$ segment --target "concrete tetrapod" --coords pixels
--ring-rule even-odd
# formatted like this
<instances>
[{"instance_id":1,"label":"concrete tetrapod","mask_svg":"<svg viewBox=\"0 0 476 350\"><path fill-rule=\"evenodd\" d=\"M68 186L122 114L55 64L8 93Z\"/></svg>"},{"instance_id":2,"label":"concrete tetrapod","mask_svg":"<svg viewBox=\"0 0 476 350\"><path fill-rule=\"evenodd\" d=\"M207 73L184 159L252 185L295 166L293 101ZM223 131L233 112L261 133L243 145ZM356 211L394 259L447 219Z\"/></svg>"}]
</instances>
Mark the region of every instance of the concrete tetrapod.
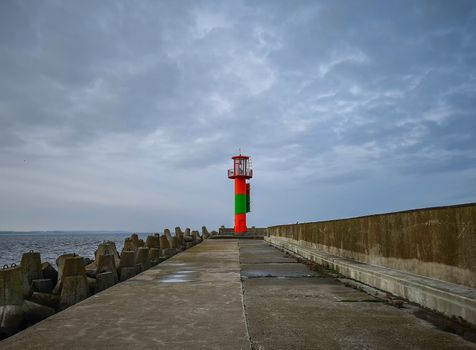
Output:
<instances>
[{"instance_id":1,"label":"concrete tetrapod","mask_svg":"<svg viewBox=\"0 0 476 350\"><path fill-rule=\"evenodd\" d=\"M182 231L180 227L175 227L175 237L177 237L177 242L178 246L181 250L185 249L184 233Z\"/></svg>"},{"instance_id":2,"label":"concrete tetrapod","mask_svg":"<svg viewBox=\"0 0 476 350\"><path fill-rule=\"evenodd\" d=\"M54 294L49 293L37 292L33 292L33 293L29 300L35 303L49 307L55 310L57 309L59 301L59 296Z\"/></svg>"},{"instance_id":3,"label":"concrete tetrapod","mask_svg":"<svg viewBox=\"0 0 476 350\"><path fill-rule=\"evenodd\" d=\"M131 235L131 239L133 243L136 247L140 247L145 246L145 242L141 239L140 240L138 234L135 233Z\"/></svg>"},{"instance_id":4,"label":"concrete tetrapod","mask_svg":"<svg viewBox=\"0 0 476 350\"><path fill-rule=\"evenodd\" d=\"M160 237L157 235L149 235L146 240L146 245L149 249L149 257L150 265L153 266L157 265L160 261Z\"/></svg>"},{"instance_id":5,"label":"concrete tetrapod","mask_svg":"<svg viewBox=\"0 0 476 350\"><path fill-rule=\"evenodd\" d=\"M54 314L55 310L51 308L25 300L23 296L23 288L24 278L21 266L13 266L9 268L5 266L0 271L0 338L3 335L10 335L16 332L27 323L35 323Z\"/></svg>"},{"instance_id":6,"label":"concrete tetrapod","mask_svg":"<svg viewBox=\"0 0 476 350\"><path fill-rule=\"evenodd\" d=\"M174 246L173 238L169 229L164 229L164 235L167 239L169 243L169 247L172 248L176 248L176 246Z\"/></svg>"},{"instance_id":7,"label":"concrete tetrapod","mask_svg":"<svg viewBox=\"0 0 476 350\"><path fill-rule=\"evenodd\" d=\"M119 278L121 282L126 280L136 275L136 268L135 259L136 253L133 251L122 251L121 256L120 264L118 269L119 271Z\"/></svg>"},{"instance_id":8,"label":"concrete tetrapod","mask_svg":"<svg viewBox=\"0 0 476 350\"><path fill-rule=\"evenodd\" d=\"M24 275L24 279L25 277L31 285L33 280L38 279L42 279L43 277L41 261L41 257L39 252L30 251L30 252L22 254L21 263L22 271Z\"/></svg>"},{"instance_id":9,"label":"concrete tetrapod","mask_svg":"<svg viewBox=\"0 0 476 350\"><path fill-rule=\"evenodd\" d=\"M50 307L33 302L28 300L24 300L23 308L24 310L24 320L25 324L33 324L38 322L46 318L55 314L55 309Z\"/></svg>"},{"instance_id":10,"label":"concrete tetrapod","mask_svg":"<svg viewBox=\"0 0 476 350\"><path fill-rule=\"evenodd\" d=\"M160 249L158 248L149 248L149 257L150 265L153 266L157 265L160 261Z\"/></svg>"},{"instance_id":11,"label":"concrete tetrapod","mask_svg":"<svg viewBox=\"0 0 476 350\"><path fill-rule=\"evenodd\" d=\"M131 237L125 239L124 244L123 251L133 251L137 253L138 248L141 247L145 246L145 244L143 240L141 239L139 239L138 235L134 233L134 234L131 235Z\"/></svg>"},{"instance_id":12,"label":"concrete tetrapod","mask_svg":"<svg viewBox=\"0 0 476 350\"><path fill-rule=\"evenodd\" d=\"M166 237L168 241L169 245L169 247L171 250L170 254L175 255L178 249L177 238L177 237L171 235L171 233L169 229L164 229L164 234Z\"/></svg>"},{"instance_id":13,"label":"concrete tetrapod","mask_svg":"<svg viewBox=\"0 0 476 350\"><path fill-rule=\"evenodd\" d=\"M72 253L67 253L69 254L64 254L57 257L56 262L56 263L58 267L58 275L57 282L53 290L53 293L58 294L60 293L62 285L62 278L65 261L68 258L73 257L76 255Z\"/></svg>"},{"instance_id":14,"label":"concrete tetrapod","mask_svg":"<svg viewBox=\"0 0 476 350\"><path fill-rule=\"evenodd\" d=\"M170 248L169 242L166 236L164 235L163 235L159 237L160 244L160 248L161 250Z\"/></svg>"},{"instance_id":15,"label":"concrete tetrapod","mask_svg":"<svg viewBox=\"0 0 476 350\"><path fill-rule=\"evenodd\" d=\"M21 266L23 274L24 280L24 294L26 298L29 298L33 292L38 292L51 293L54 285L52 279L44 278L43 274L43 270L42 266L40 253L31 251L23 254L21 260Z\"/></svg>"},{"instance_id":16,"label":"concrete tetrapod","mask_svg":"<svg viewBox=\"0 0 476 350\"><path fill-rule=\"evenodd\" d=\"M192 247L194 244L193 238L192 237L190 233L190 228L186 228L184 234L183 238L187 249Z\"/></svg>"},{"instance_id":17,"label":"concrete tetrapod","mask_svg":"<svg viewBox=\"0 0 476 350\"><path fill-rule=\"evenodd\" d=\"M163 236L160 236L160 241L161 255L166 258L169 258L175 254L175 249L174 249L170 247L170 243L168 239L165 235L161 235Z\"/></svg>"},{"instance_id":18,"label":"concrete tetrapod","mask_svg":"<svg viewBox=\"0 0 476 350\"><path fill-rule=\"evenodd\" d=\"M202 240L202 238L200 236L198 231L192 231L192 237L194 244L197 244L201 242Z\"/></svg>"},{"instance_id":19,"label":"concrete tetrapod","mask_svg":"<svg viewBox=\"0 0 476 350\"><path fill-rule=\"evenodd\" d=\"M58 283L60 286L60 292L59 309L62 310L88 297L88 284L85 272L85 268L84 259L79 256L75 256L71 257L65 257L62 270L60 267L60 278Z\"/></svg>"},{"instance_id":20,"label":"concrete tetrapod","mask_svg":"<svg viewBox=\"0 0 476 350\"><path fill-rule=\"evenodd\" d=\"M97 263L96 265L97 260L90 263L85 266L86 274L86 276L89 278L87 279L91 278L95 279L97 275ZM86 261L85 262L86 264Z\"/></svg>"},{"instance_id":21,"label":"concrete tetrapod","mask_svg":"<svg viewBox=\"0 0 476 350\"><path fill-rule=\"evenodd\" d=\"M145 247L139 247L136 258L136 266L138 270L138 273L146 270L150 267L149 254L149 248Z\"/></svg>"},{"instance_id":22,"label":"concrete tetrapod","mask_svg":"<svg viewBox=\"0 0 476 350\"><path fill-rule=\"evenodd\" d=\"M95 291L96 293L112 286L118 282L119 280L114 257L112 254L105 254L103 255L97 255L97 261L96 280Z\"/></svg>"},{"instance_id":23,"label":"concrete tetrapod","mask_svg":"<svg viewBox=\"0 0 476 350\"><path fill-rule=\"evenodd\" d=\"M52 280L51 281L53 286L54 286L57 284L58 278L58 273L54 267L48 262L43 262L42 265L42 273L44 278Z\"/></svg>"},{"instance_id":24,"label":"concrete tetrapod","mask_svg":"<svg viewBox=\"0 0 476 350\"><path fill-rule=\"evenodd\" d=\"M100 255L104 255L111 254L113 257L115 261L115 267L119 266L120 262L120 258L116 247L115 242L110 241L106 241L104 242L99 244L97 249L95 253L95 260L97 263L98 259L99 254Z\"/></svg>"},{"instance_id":25,"label":"concrete tetrapod","mask_svg":"<svg viewBox=\"0 0 476 350\"><path fill-rule=\"evenodd\" d=\"M191 239L191 232L190 228L186 228L184 234L184 238L186 237L190 237Z\"/></svg>"},{"instance_id":26,"label":"concrete tetrapod","mask_svg":"<svg viewBox=\"0 0 476 350\"><path fill-rule=\"evenodd\" d=\"M160 247L160 243L159 236L153 235L148 235L146 239L146 244L145 246L149 248L158 248Z\"/></svg>"},{"instance_id":27,"label":"concrete tetrapod","mask_svg":"<svg viewBox=\"0 0 476 350\"><path fill-rule=\"evenodd\" d=\"M54 287L52 283L51 279L36 279L32 281L32 288L31 288L33 292L50 293L52 293L53 287Z\"/></svg>"},{"instance_id":28,"label":"concrete tetrapod","mask_svg":"<svg viewBox=\"0 0 476 350\"><path fill-rule=\"evenodd\" d=\"M115 284L116 284L115 279L115 277L112 271L107 271L105 272L97 273L96 277L95 286L95 293L99 293L101 291L111 287ZM117 274L116 272L116 276L117 278Z\"/></svg>"},{"instance_id":29,"label":"concrete tetrapod","mask_svg":"<svg viewBox=\"0 0 476 350\"><path fill-rule=\"evenodd\" d=\"M24 304L23 289L24 281L21 267L17 266L8 268L6 264L0 272L0 332L9 335L15 333L19 328L23 320L23 302Z\"/></svg>"},{"instance_id":30,"label":"concrete tetrapod","mask_svg":"<svg viewBox=\"0 0 476 350\"><path fill-rule=\"evenodd\" d=\"M20 264L22 269L24 281L23 280L24 286L24 296L27 297L31 296L32 290L32 284L33 280L38 279L42 279L43 277L41 266L41 260L40 253L31 251L30 252L22 254L21 262Z\"/></svg>"},{"instance_id":31,"label":"concrete tetrapod","mask_svg":"<svg viewBox=\"0 0 476 350\"><path fill-rule=\"evenodd\" d=\"M133 251L134 253L137 251L138 247L135 243L131 238L126 238L124 242L124 246L123 249L121 253L125 251Z\"/></svg>"},{"instance_id":32,"label":"concrete tetrapod","mask_svg":"<svg viewBox=\"0 0 476 350\"><path fill-rule=\"evenodd\" d=\"M113 255L109 254L105 254L103 255L99 255L98 254L96 266L97 264L97 273L108 272L115 272L116 278L115 277L116 282L118 280L117 276L117 272L116 263Z\"/></svg>"},{"instance_id":33,"label":"concrete tetrapod","mask_svg":"<svg viewBox=\"0 0 476 350\"><path fill-rule=\"evenodd\" d=\"M130 238L131 240L134 244L135 245L138 247L139 245L139 238L138 234L134 233L132 233Z\"/></svg>"},{"instance_id":34,"label":"concrete tetrapod","mask_svg":"<svg viewBox=\"0 0 476 350\"><path fill-rule=\"evenodd\" d=\"M208 239L210 236L210 234L207 229L206 226L202 226L202 238L204 239Z\"/></svg>"},{"instance_id":35,"label":"concrete tetrapod","mask_svg":"<svg viewBox=\"0 0 476 350\"><path fill-rule=\"evenodd\" d=\"M88 273L87 269L86 271L86 277L88 285L88 295L94 295L96 292L96 285L97 279L96 281L97 275L95 272L94 277L94 278L89 276Z\"/></svg>"}]
</instances>

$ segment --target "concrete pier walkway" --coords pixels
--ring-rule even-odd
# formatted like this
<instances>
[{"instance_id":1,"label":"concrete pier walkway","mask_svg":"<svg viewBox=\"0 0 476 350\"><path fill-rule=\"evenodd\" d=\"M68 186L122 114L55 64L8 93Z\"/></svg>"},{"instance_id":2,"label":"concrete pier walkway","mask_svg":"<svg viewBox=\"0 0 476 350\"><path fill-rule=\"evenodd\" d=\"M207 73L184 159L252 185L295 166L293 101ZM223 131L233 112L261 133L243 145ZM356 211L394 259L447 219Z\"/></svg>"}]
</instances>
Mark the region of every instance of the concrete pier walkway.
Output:
<instances>
[{"instance_id":1,"label":"concrete pier walkway","mask_svg":"<svg viewBox=\"0 0 476 350\"><path fill-rule=\"evenodd\" d=\"M260 240L208 240L166 261L123 283L116 285L1 342L0 349L243 349L476 349L476 345L452 334L444 332L404 310L390 306L364 293L345 286L336 279L313 271Z\"/></svg>"}]
</instances>

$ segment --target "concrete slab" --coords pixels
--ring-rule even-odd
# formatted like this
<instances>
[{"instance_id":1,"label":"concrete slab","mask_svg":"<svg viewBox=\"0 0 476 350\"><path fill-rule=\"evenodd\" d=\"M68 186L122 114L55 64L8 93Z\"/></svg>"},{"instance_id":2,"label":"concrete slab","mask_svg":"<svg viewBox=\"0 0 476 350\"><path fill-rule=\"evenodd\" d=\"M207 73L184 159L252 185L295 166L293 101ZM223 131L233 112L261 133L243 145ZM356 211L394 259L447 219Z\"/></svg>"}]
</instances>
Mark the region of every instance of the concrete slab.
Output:
<instances>
[{"instance_id":1,"label":"concrete slab","mask_svg":"<svg viewBox=\"0 0 476 350\"><path fill-rule=\"evenodd\" d=\"M224 241L214 240L202 243L130 279L67 309L0 343L0 349L174 349L249 349L250 345L243 311L238 248L236 241L230 240Z\"/></svg>"},{"instance_id":2,"label":"concrete slab","mask_svg":"<svg viewBox=\"0 0 476 350\"><path fill-rule=\"evenodd\" d=\"M293 258L284 256L281 251L269 245L263 245L263 241L240 241L240 263L250 264L261 263L294 263L297 261Z\"/></svg>"},{"instance_id":3,"label":"concrete slab","mask_svg":"<svg viewBox=\"0 0 476 350\"><path fill-rule=\"evenodd\" d=\"M380 302L372 302L376 300L364 293L356 291L328 278L255 278L244 281L245 302L249 332L254 349L387 349L391 350L398 349L476 349L476 346L455 335L444 332L434 328L428 323L401 310Z\"/></svg>"},{"instance_id":4,"label":"concrete slab","mask_svg":"<svg viewBox=\"0 0 476 350\"><path fill-rule=\"evenodd\" d=\"M305 245L301 242L279 237L265 237L266 241L275 246L318 264L328 266L343 275L423 306L431 310L437 311L449 317L461 318L476 327L476 289L403 271L358 262L352 259L336 256Z\"/></svg>"},{"instance_id":5,"label":"concrete slab","mask_svg":"<svg viewBox=\"0 0 476 350\"><path fill-rule=\"evenodd\" d=\"M264 264L241 264L241 275L248 278L267 277L309 277L318 276L318 272L310 271L306 265L295 263L266 263Z\"/></svg>"},{"instance_id":6,"label":"concrete slab","mask_svg":"<svg viewBox=\"0 0 476 350\"><path fill-rule=\"evenodd\" d=\"M365 293L345 286L334 278L291 276L294 278L283 278L283 270L276 267L292 265L307 270L307 266L302 264L270 264L242 264L242 275L246 276L250 274L250 269L259 267L260 274L266 277L252 276L256 278L243 279L244 302L252 349L409 349L476 349L476 345L457 336L440 330L413 315L407 310L395 308ZM249 255L266 249L257 245L245 245L240 241L240 256L244 252Z\"/></svg>"}]
</instances>

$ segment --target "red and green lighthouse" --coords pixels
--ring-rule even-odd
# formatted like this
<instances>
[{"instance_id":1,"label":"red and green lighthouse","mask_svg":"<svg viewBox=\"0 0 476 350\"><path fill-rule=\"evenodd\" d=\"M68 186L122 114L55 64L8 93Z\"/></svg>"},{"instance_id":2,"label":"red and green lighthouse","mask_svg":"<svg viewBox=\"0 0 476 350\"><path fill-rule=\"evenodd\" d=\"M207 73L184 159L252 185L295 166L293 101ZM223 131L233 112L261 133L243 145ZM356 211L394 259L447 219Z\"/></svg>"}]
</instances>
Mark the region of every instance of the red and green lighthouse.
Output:
<instances>
[{"instance_id":1,"label":"red and green lighthouse","mask_svg":"<svg viewBox=\"0 0 476 350\"><path fill-rule=\"evenodd\" d=\"M234 230L235 234L240 233L247 233L246 218L246 213L250 211L250 184L246 181L251 178L252 178L253 174L251 167L251 161L250 157L244 156L240 154L240 155L232 157L233 161L233 168L228 170L228 178L234 179L235 185L235 221Z\"/></svg>"}]
</instances>

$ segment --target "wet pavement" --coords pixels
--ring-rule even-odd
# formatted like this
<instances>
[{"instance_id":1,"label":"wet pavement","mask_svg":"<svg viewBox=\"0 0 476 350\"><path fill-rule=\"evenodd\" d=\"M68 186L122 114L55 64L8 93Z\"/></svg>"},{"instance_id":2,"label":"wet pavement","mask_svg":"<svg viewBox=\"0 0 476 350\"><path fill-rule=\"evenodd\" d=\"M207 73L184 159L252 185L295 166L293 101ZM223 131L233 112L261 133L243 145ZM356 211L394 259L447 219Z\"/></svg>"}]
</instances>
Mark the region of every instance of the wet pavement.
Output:
<instances>
[{"instance_id":1,"label":"wet pavement","mask_svg":"<svg viewBox=\"0 0 476 350\"><path fill-rule=\"evenodd\" d=\"M93 296L1 342L0 349L122 349L250 349L242 301L242 288L240 272L238 242L234 240L209 240L183 252L148 270L126 281Z\"/></svg>"},{"instance_id":2,"label":"wet pavement","mask_svg":"<svg viewBox=\"0 0 476 350\"><path fill-rule=\"evenodd\" d=\"M208 240L130 279L65 310L0 343L0 349L239 349L476 349L476 345L457 336L440 330L405 309L398 309L364 293L351 288L322 272L311 271L308 267L260 240Z\"/></svg>"}]
</instances>

